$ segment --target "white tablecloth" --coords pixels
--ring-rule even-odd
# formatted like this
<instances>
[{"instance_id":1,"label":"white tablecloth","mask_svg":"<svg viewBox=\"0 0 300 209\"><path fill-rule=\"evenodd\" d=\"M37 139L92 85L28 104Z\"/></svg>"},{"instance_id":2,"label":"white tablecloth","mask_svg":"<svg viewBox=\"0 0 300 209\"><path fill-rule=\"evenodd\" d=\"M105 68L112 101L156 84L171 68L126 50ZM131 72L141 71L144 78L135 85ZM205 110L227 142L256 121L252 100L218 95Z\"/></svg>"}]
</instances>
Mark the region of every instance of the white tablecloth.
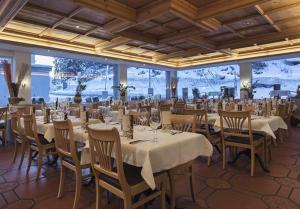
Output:
<instances>
[{"instance_id":1,"label":"white tablecloth","mask_svg":"<svg viewBox=\"0 0 300 209\"><path fill-rule=\"evenodd\" d=\"M130 140L124 137L121 137L121 142L123 158L123 161L127 163L138 167L142 167L141 174L144 179L151 188L154 189L155 185L153 174L162 171L167 170L188 162L200 156L211 156L213 151L213 147L206 137L200 134L190 133L183 133L172 135L170 133L159 130L157 135L158 137L158 142L151 141L153 138L153 132L149 131L149 127L145 128L138 126L134 128L134 140L150 140L150 141L133 144L129 144ZM78 127L74 129L75 139L81 141L88 141L88 134ZM82 160L89 161L88 144L87 142L85 152L82 153ZM93 124L89 126L98 129L106 128L105 124ZM113 127L111 126L107 128Z\"/></svg>"},{"instance_id":2,"label":"white tablecloth","mask_svg":"<svg viewBox=\"0 0 300 209\"><path fill-rule=\"evenodd\" d=\"M36 119L37 127L37 131L39 134L43 134L45 139L50 142L54 139L55 135L53 123L49 123L45 124L44 125L43 116L37 116ZM70 117L69 118L72 122L73 126L80 126L81 124L80 118ZM96 119L91 119L90 118L89 123L93 124L96 123L100 123L100 120Z\"/></svg>"},{"instance_id":3,"label":"white tablecloth","mask_svg":"<svg viewBox=\"0 0 300 209\"><path fill-rule=\"evenodd\" d=\"M276 131L279 129L286 129L288 128L286 124L281 117L277 116L264 117L260 116L252 116L251 124L252 128L252 130L263 132L271 136L275 139L276 137L274 133ZM215 123L215 125L216 127L220 127L220 117L218 117ZM243 126L246 130L248 127L248 121L244 121L246 122L243 124ZM224 127L226 127L226 123L224 120Z\"/></svg>"}]
</instances>

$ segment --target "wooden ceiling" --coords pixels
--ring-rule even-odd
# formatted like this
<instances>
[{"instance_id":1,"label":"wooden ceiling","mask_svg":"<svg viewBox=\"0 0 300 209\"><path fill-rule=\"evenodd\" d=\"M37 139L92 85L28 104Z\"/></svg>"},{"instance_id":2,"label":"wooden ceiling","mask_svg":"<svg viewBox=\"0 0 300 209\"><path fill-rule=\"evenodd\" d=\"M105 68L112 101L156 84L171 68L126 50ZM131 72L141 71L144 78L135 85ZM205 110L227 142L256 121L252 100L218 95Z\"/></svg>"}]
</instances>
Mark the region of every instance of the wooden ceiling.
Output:
<instances>
[{"instance_id":1,"label":"wooden ceiling","mask_svg":"<svg viewBox=\"0 0 300 209\"><path fill-rule=\"evenodd\" d=\"M130 60L179 68L211 63L296 52L300 52L300 0L50 0L0 0L0 40L60 49L127 60Z\"/></svg>"}]
</instances>

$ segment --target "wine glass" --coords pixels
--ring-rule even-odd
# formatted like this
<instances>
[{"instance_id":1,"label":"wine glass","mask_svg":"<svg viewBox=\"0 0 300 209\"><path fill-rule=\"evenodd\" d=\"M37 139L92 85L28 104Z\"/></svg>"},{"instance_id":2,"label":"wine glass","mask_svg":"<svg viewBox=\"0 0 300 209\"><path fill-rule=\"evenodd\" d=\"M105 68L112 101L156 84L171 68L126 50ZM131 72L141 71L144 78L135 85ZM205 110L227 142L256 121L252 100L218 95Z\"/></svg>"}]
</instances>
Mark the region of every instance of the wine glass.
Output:
<instances>
[{"instance_id":1,"label":"wine glass","mask_svg":"<svg viewBox=\"0 0 300 209\"><path fill-rule=\"evenodd\" d=\"M109 123L111 122L112 118L111 114L108 112L107 112L104 117L105 125L106 123L106 128L107 128Z\"/></svg>"},{"instance_id":2,"label":"wine glass","mask_svg":"<svg viewBox=\"0 0 300 209\"><path fill-rule=\"evenodd\" d=\"M157 134L157 130L160 125L160 118L158 114L154 114L152 115L151 115L150 119L149 123L150 121L150 126L152 129L154 134L153 141L153 142L157 142L158 140Z\"/></svg>"}]
</instances>

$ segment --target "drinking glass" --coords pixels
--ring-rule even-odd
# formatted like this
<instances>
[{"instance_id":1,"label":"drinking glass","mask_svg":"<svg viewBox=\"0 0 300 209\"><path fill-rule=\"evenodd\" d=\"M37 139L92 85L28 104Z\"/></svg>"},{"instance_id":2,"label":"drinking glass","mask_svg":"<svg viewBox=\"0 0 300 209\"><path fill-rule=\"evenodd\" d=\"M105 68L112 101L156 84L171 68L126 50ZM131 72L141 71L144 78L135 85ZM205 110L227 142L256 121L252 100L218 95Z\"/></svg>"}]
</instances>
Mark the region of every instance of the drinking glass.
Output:
<instances>
[{"instance_id":1,"label":"drinking glass","mask_svg":"<svg viewBox=\"0 0 300 209\"><path fill-rule=\"evenodd\" d=\"M152 129L154 134L153 141L153 142L157 142L158 140L157 134L157 130L160 125L160 118L158 114L154 114L150 116L152 117L150 119L149 123L150 121L150 126Z\"/></svg>"},{"instance_id":2,"label":"drinking glass","mask_svg":"<svg viewBox=\"0 0 300 209\"><path fill-rule=\"evenodd\" d=\"M107 128L109 123L111 122L112 118L111 114L108 112L104 117L105 125L106 123L106 128Z\"/></svg>"}]
</instances>

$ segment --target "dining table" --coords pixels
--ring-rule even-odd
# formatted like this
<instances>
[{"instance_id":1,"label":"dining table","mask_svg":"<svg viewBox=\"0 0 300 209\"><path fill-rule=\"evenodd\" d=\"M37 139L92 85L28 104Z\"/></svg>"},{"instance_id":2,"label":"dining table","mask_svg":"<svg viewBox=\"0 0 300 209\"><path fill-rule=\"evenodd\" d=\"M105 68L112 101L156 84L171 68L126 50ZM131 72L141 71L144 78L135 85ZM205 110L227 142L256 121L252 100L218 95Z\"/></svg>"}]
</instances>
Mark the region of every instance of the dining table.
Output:
<instances>
[{"instance_id":1,"label":"dining table","mask_svg":"<svg viewBox=\"0 0 300 209\"><path fill-rule=\"evenodd\" d=\"M173 132L169 130L158 129L156 135L149 126L134 126L133 139L129 139L122 135L122 131L120 129L120 125L116 123L107 124L101 123L97 123L89 125L90 128L99 129L110 129L114 127L118 129L120 134L121 146L123 161L128 164L138 167L141 167L141 175L151 189L155 189L156 187L154 179L154 174L158 172L165 171L191 161L200 156L204 156L208 157L212 155L213 151L213 148L211 144L205 136L201 134L186 132ZM88 135L87 131L78 126L74 126L73 128L75 140L85 143L85 147L81 153L81 163L89 163L90 161ZM157 139L153 140L155 136Z\"/></svg>"}]
</instances>

